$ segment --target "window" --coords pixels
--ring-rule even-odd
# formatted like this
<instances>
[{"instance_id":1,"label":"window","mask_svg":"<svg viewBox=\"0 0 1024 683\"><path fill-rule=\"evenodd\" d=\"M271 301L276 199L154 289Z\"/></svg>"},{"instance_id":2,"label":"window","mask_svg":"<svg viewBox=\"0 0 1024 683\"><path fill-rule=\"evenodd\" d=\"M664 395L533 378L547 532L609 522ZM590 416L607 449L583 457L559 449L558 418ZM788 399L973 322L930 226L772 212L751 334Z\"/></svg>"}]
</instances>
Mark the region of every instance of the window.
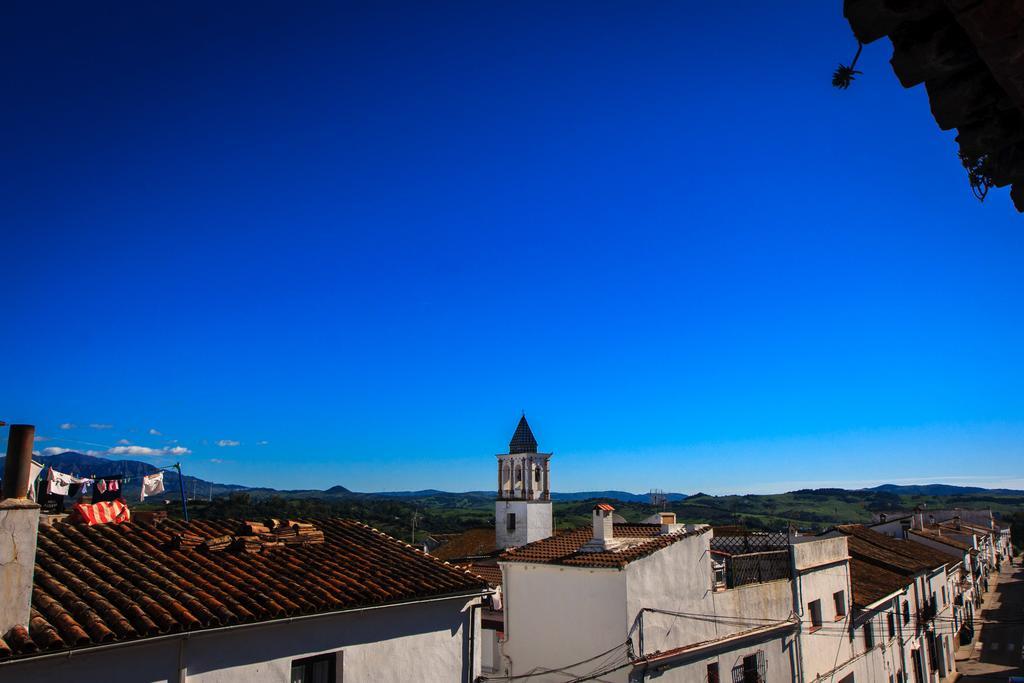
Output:
<instances>
[{"instance_id":1,"label":"window","mask_svg":"<svg viewBox=\"0 0 1024 683\"><path fill-rule=\"evenodd\" d=\"M910 610L909 601L904 600L903 605L903 621L904 625L909 624L910 620Z\"/></svg>"},{"instance_id":2,"label":"window","mask_svg":"<svg viewBox=\"0 0 1024 683\"><path fill-rule=\"evenodd\" d=\"M888 638L891 639L895 637L896 635L895 618L893 613L889 612L887 615L887 620Z\"/></svg>"},{"instance_id":3,"label":"window","mask_svg":"<svg viewBox=\"0 0 1024 683\"><path fill-rule=\"evenodd\" d=\"M707 664L707 683L719 683L719 666L717 662Z\"/></svg>"},{"instance_id":4,"label":"window","mask_svg":"<svg viewBox=\"0 0 1024 683\"><path fill-rule=\"evenodd\" d=\"M845 591L838 591L833 594L834 603L835 605L836 621L838 621L845 617L847 612L846 610Z\"/></svg>"},{"instance_id":5,"label":"window","mask_svg":"<svg viewBox=\"0 0 1024 683\"><path fill-rule=\"evenodd\" d=\"M516 528L516 513L507 513L506 518L506 528L509 533L515 532Z\"/></svg>"},{"instance_id":6,"label":"window","mask_svg":"<svg viewBox=\"0 0 1024 683\"><path fill-rule=\"evenodd\" d=\"M923 672L924 668L921 659L922 655L920 649L916 649L912 651L911 657L914 670L914 679L915 683L925 683Z\"/></svg>"},{"instance_id":7,"label":"window","mask_svg":"<svg viewBox=\"0 0 1024 683\"><path fill-rule=\"evenodd\" d=\"M762 683L765 679L765 660L763 651L759 651L756 653L743 658L743 670L742 683Z\"/></svg>"},{"instance_id":8,"label":"window","mask_svg":"<svg viewBox=\"0 0 1024 683\"><path fill-rule=\"evenodd\" d=\"M946 586L942 586L941 591L942 589L942 604L944 605L948 605L947 588Z\"/></svg>"},{"instance_id":9,"label":"window","mask_svg":"<svg viewBox=\"0 0 1024 683\"><path fill-rule=\"evenodd\" d=\"M864 624L863 628L865 647L869 650L874 647L873 623L869 621Z\"/></svg>"},{"instance_id":10,"label":"window","mask_svg":"<svg viewBox=\"0 0 1024 683\"><path fill-rule=\"evenodd\" d=\"M810 630L812 632L816 631L822 627L822 621L821 604L820 600L814 600L808 604L808 609L812 623Z\"/></svg>"},{"instance_id":11,"label":"window","mask_svg":"<svg viewBox=\"0 0 1024 683\"><path fill-rule=\"evenodd\" d=\"M841 679L839 683L854 683L854 673L851 672L851 673Z\"/></svg>"},{"instance_id":12,"label":"window","mask_svg":"<svg viewBox=\"0 0 1024 683\"><path fill-rule=\"evenodd\" d=\"M336 676L336 662L339 654L331 653L323 655L294 660L291 665L291 683L340 683L341 679Z\"/></svg>"},{"instance_id":13,"label":"window","mask_svg":"<svg viewBox=\"0 0 1024 683\"><path fill-rule=\"evenodd\" d=\"M541 471L539 467L534 469L534 481L538 483L540 482L541 478Z\"/></svg>"}]
</instances>

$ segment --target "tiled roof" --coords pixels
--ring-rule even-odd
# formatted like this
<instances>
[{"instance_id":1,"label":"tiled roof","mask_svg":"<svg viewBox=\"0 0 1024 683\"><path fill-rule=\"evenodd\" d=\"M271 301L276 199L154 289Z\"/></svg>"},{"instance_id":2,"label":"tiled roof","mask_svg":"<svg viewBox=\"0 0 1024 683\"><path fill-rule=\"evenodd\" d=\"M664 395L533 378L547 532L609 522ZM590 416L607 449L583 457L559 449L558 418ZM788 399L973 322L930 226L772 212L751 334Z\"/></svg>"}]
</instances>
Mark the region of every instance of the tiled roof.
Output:
<instances>
[{"instance_id":1,"label":"tiled roof","mask_svg":"<svg viewBox=\"0 0 1024 683\"><path fill-rule=\"evenodd\" d=\"M611 512L616 509L611 505L606 503L600 503L595 505L595 509L598 509L603 511L607 511Z\"/></svg>"},{"instance_id":2,"label":"tiled roof","mask_svg":"<svg viewBox=\"0 0 1024 683\"><path fill-rule=\"evenodd\" d=\"M853 555L850 562L851 571L852 599L855 606L862 609L911 584L913 580L911 576L900 574L881 567L874 563L863 560Z\"/></svg>"},{"instance_id":3,"label":"tiled roof","mask_svg":"<svg viewBox=\"0 0 1024 683\"><path fill-rule=\"evenodd\" d=\"M593 527L589 526L509 550L499 556L500 561L551 564L568 566L591 567L624 568L628 563L649 555L684 538L709 532L711 527L701 527L694 531L661 534L661 525L649 524L613 524L613 532L616 540L639 539L637 543L632 543L621 549L597 552L581 552L581 548L593 537Z\"/></svg>"},{"instance_id":4,"label":"tiled roof","mask_svg":"<svg viewBox=\"0 0 1024 683\"><path fill-rule=\"evenodd\" d=\"M494 560L481 562L475 562L463 565L461 567L485 579L491 587L497 587L502 585L502 572Z\"/></svg>"},{"instance_id":5,"label":"tiled roof","mask_svg":"<svg viewBox=\"0 0 1024 683\"><path fill-rule=\"evenodd\" d=\"M454 594L485 590L488 584L478 576L438 560L361 523L340 519L310 520L325 535L323 543L266 548L260 552L173 549L173 539L183 531L209 538L238 533L240 522L227 521L167 521L155 526L140 524L104 525L89 527L64 523L39 527L31 618L28 631L17 627L0 640L0 658L120 641L129 641L164 634Z\"/></svg>"},{"instance_id":6,"label":"tiled roof","mask_svg":"<svg viewBox=\"0 0 1024 683\"><path fill-rule=\"evenodd\" d=\"M538 444L526 420L525 415L523 415L520 420L514 433L509 445L509 454L537 453L538 449Z\"/></svg>"},{"instance_id":7,"label":"tiled roof","mask_svg":"<svg viewBox=\"0 0 1024 683\"><path fill-rule=\"evenodd\" d=\"M952 520L947 520L936 524L943 529L964 533L965 535L970 534L985 536L992 534L992 530L981 526L972 524L965 522L959 522Z\"/></svg>"},{"instance_id":8,"label":"tiled roof","mask_svg":"<svg viewBox=\"0 0 1024 683\"><path fill-rule=\"evenodd\" d=\"M933 570L954 562L947 554L919 543L897 539L874 531L862 525L839 525L835 529L847 536L851 555L861 555L863 559L870 561L897 572L914 574Z\"/></svg>"},{"instance_id":9,"label":"tiled roof","mask_svg":"<svg viewBox=\"0 0 1024 683\"><path fill-rule=\"evenodd\" d=\"M442 543L429 554L443 560L457 560L465 558L486 556L495 553L497 549L496 540L496 533L494 527L471 529L459 534L433 534L433 538Z\"/></svg>"},{"instance_id":10,"label":"tiled roof","mask_svg":"<svg viewBox=\"0 0 1024 683\"><path fill-rule=\"evenodd\" d=\"M966 551L970 550L971 546L946 534L941 533L935 529L931 528L912 530L908 533L912 535L917 535L943 544L948 546L952 549L957 549L962 551Z\"/></svg>"}]
</instances>

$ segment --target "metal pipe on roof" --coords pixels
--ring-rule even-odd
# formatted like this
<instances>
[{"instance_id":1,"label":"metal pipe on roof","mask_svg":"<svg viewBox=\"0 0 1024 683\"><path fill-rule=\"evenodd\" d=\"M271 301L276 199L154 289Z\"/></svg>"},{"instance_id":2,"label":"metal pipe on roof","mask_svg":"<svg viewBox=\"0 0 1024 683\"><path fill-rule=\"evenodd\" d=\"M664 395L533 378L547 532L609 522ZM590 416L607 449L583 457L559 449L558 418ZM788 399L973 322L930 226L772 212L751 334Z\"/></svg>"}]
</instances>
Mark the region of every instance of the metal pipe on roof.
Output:
<instances>
[{"instance_id":1,"label":"metal pipe on roof","mask_svg":"<svg viewBox=\"0 0 1024 683\"><path fill-rule=\"evenodd\" d=\"M3 498L14 498L23 499L27 498L35 427L32 425L16 424L10 426L3 481Z\"/></svg>"}]
</instances>

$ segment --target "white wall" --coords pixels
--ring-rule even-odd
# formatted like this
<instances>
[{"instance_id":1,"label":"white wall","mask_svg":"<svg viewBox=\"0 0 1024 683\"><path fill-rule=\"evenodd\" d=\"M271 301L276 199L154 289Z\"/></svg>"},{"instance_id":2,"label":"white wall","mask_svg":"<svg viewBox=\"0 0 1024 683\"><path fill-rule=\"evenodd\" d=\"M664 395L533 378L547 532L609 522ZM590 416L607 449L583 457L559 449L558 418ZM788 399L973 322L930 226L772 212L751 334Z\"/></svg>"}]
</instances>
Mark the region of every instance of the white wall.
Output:
<instances>
[{"instance_id":1,"label":"white wall","mask_svg":"<svg viewBox=\"0 0 1024 683\"><path fill-rule=\"evenodd\" d=\"M805 680L811 680L832 670L839 665L852 659L855 653L849 638L851 624L850 619L853 611L848 562L802 573L798 578L796 598L800 603L797 607L803 624L800 639L800 646ZM820 600L822 620L821 628L812 632L811 617L808 605L815 600ZM837 591L842 591L846 609L846 616L838 617L834 596ZM836 681L843 677L837 674Z\"/></svg>"},{"instance_id":2,"label":"white wall","mask_svg":"<svg viewBox=\"0 0 1024 683\"><path fill-rule=\"evenodd\" d=\"M560 668L586 659L623 643L626 639L625 590L625 573L616 569L595 569L513 562L502 563L505 630L505 640L502 647L505 663L502 672L520 674L538 668ZM538 681L564 681L565 675L539 676L530 679ZM567 669L581 675L593 669L592 665ZM608 680L626 680L612 677Z\"/></svg>"},{"instance_id":3,"label":"white wall","mask_svg":"<svg viewBox=\"0 0 1024 683\"><path fill-rule=\"evenodd\" d=\"M468 654L467 628L471 613L475 614L476 642L473 676L480 673L479 611L471 612L470 606L479 600L460 599L342 614L217 632L196 631L187 637L90 653L86 650L52 659L0 665L0 683L27 681L34 683L65 683L72 680L99 681L106 683L178 683L179 654L187 669L187 683L290 683L291 660L342 650L344 677L339 666L338 681L404 682L413 678L425 681L468 681L464 667Z\"/></svg>"},{"instance_id":4,"label":"white wall","mask_svg":"<svg viewBox=\"0 0 1024 683\"><path fill-rule=\"evenodd\" d=\"M498 500L495 505L496 545L500 548L508 548L517 547L552 536L552 506L550 501L508 501ZM507 530L507 513L516 513L516 530L510 534Z\"/></svg>"}]
</instances>

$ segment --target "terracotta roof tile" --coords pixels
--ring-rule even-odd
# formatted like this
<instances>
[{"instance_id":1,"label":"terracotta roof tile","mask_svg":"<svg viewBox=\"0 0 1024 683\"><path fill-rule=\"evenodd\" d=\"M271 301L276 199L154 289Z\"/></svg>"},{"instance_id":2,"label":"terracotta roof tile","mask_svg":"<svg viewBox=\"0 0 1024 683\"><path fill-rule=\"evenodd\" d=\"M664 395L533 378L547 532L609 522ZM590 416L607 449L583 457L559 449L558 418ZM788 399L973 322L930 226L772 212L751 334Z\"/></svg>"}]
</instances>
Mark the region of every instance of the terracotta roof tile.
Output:
<instances>
[{"instance_id":1,"label":"terracotta roof tile","mask_svg":"<svg viewBox=\"0 0 1024 683\"><path fill-rule=\"evenodd\" d=\"M471 529L459 534L434 534L433 538L442 543L429 554L443 560L459 560L465 558L487 556L495 553L497 549L495 528L493 527Z\"/></svg>"},{"instance_id":2,"label":"terracotta roof tile","mask_svg":"<svg viewBox=\"0 0 1024 683\"><path fill-rule=\"evenodd\" d=\"M914 578L899 574L853 556L850 562L851 571L852 599L855 606L862 609L911 584Z\"/></svg>"},{"instance_id":3,"label":"terracotta roof tile","mask_svg":"<svg viewBox=\"0 0 1024 683\"><path fill-rule=\"evenodd\" d=\"M914 575L934 570L947 564L954 564L955 560L947 554L920 543L892 538L861 525L839 525L835 530L847 536L848 547L851 558L851 580L854 605L863 608L912 583Z\"/></svg>"},{"instance_id":4,"label":"terracotta roof tile","mask_svg":"<svg viewBox=\"0 0 1024 683\"><path fill-rule=\"evenodd\" d=\"M436 596L486 590L486 579L430 556L361 523L346 519L309 520L323 532L323 543L292 544L255 553L238 550L208 551L176 549L171 540L186 531L207 539L238 532L238 521L164 521L155 526L140 524L81 526L64 523L39 527L30 627L18 626L0 638L0 658L29 655L36 652L140 639L160 634L267 620L288 615L317 613Z\"/></svg>"},{"instance_id":5,"label":"terracotta roof tile","mask_svg":"<svg viewBox=\"0 0 1024 683\"><path fill-rule=\"evenodd\" d=\"M499 556L500 561L554 564L568 566L591 567L624 568L628 563L649 555L682 539L709 532L711 527L702 527L692 531L662 534L660 524L614 524L613 528L615 539L643 539L639 542L619 550L596 552L581 552L581 548L592 539L593 529L589 526L509 550Z\"/></svg>"},{"instance_id":6,"label":"terracotta roof tile","mask_svg":"<svg viewBox=\"0 0 1024 683\"><path fill-rule=\"evenodd\" d=\"M896 571L914 573L929 571L954 562L946 553L922 544L894 538L872 530L862 525L840 525L835 529L850 538L849 545L852 555L855 549L866 558L883 564Z\"/></svg>"},{"instance_id":7,"label":"terracotta roof tile","mask_svg":"<svg viewBox=\"0 0 1024 683\"><path fill-rule=\"evenodd\" d=\"M911 536L916 535L947 545L952 549L964 551L970 550L971 546L959 540L955 539L948 535L940 533L937 529L926 528L928 529L919 529L910 531Z\"/></svg>"},{"instance_id":8,"label":"terracotta roof tile","mask_svg":"<svg viewBox=\"0 0 1024 683\"><path fill-rule=\"evenodd\" d=\"M485 562L475 562L460 566L485 579L491 587L497 587L502 585L502 573L500 568L493 560Z\"/></svg>"}]
</instances>

